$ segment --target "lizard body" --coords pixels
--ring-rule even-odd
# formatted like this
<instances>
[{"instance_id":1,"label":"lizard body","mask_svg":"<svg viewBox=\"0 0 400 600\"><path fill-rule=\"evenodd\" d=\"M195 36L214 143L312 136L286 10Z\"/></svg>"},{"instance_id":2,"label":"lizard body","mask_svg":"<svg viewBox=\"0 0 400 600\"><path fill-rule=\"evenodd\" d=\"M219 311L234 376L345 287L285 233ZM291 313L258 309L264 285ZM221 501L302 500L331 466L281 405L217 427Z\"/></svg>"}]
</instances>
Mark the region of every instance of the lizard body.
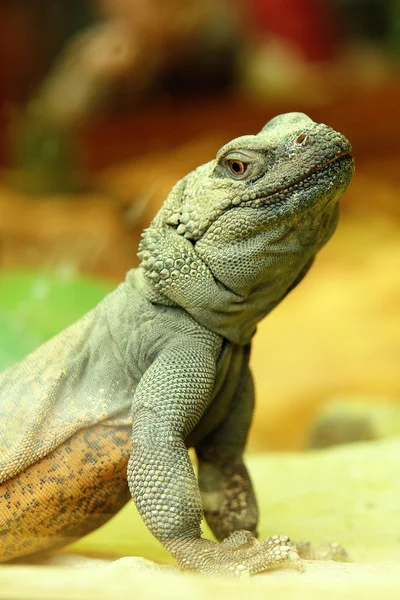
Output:
<instances>
[{"instance_id":1,"label":"lizard body","mask_svg":"<svg viewBox=\"0 0 400 600\"><path fill-rule=\"evenodd\" d=\"M344 136L298 112L273 118L258 135L239 137L222 148L215 158L178 182L143 236L139 249L140 267L127 273L126 281L83 318L0 375L0 561L5 561L66 543L98 527L119 510L131 495L148 528L184 567L210 573L254 573L296 557L293 543L283 535L256 542L257 504L243 458L254 402L253 384L249 366L250 343L258 321L271 311L304 277L316 254L332 235L338 221L338 201L350 182L353 171L352 148ZM220 544L202 539L200 525L203 513ZM194 446L198 459L198 483L186 448Z\"/></svg>"}]
</instances>

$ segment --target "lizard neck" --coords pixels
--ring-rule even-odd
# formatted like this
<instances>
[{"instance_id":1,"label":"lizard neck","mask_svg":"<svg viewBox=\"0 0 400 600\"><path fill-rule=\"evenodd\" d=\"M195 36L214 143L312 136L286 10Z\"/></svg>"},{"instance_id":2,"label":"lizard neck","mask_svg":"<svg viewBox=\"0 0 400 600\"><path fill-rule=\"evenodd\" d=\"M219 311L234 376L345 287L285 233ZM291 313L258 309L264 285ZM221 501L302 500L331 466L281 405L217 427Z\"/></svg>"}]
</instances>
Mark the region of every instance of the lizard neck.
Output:
<instances>
[{"instance_id":1,"label":"lizard neck","mask_svg":"<svg viewBox=\"0 0 400 600\"><path fill-rule=\"evenodd\" d=\"M225 290L224 300L218 305L215 301L215 295L213 294L206 309L190 306L186 307L187 311L203 326L221 335L233 343L243 346L248 345L256 331L257 325L265 316L273 310L304 276L312 262L312 258L307 258L304 263L290 270L286 270L285 276L278 279L274 268L271 269L270 276L265 278L261 284L244 295L238 294L230 290Z\"/></svg>"},{"instance_id":2,"label":"lizard neck","mask_svg":"<svg viewBox=\"0 0 400 600\"><path fill-rule=\"evenodd\" d=\"M270 276L263 281L258 287L246 295L238 294L226 288L219 282L215 281L213 286L204 286L197 301L193 301L191 286L187 287L187 294L180 292L178 301L167 294L156 289L152 282L147 279L142 268L134 269L128 272L126 280L129 285L141 290L150 302L156 305L179 306L191 315L202 326L241 346L247 345L255 333L258 322L272 310L302 278L312 261L310 260L291 271L286 270L285 277L277 281L275 269L271 269Z\"/></svg>"},{"instance_id":3,"label":"lizard neck","mask_svg":"<svg viewBox=\"0 0 400 600\"><path fill-rule=\"evenodd\" d=\"M221 236L213 236L214 245L205 239L193 244L169 227L165 226L156 218L150 228L144 232L139 252L142 262L138 271L141 275L141 285L146 296L153 304L179 306L190 314L199 324L236 344L247 345L254 334L258 322L270 312L296 286L308 269L315 254L330 237L337 223L338 211L333 209L326 224L321 225L319 214L309 214L293 227L291 221L281 224L281 231L276 232L276 228L265 231L263 226L259 236L254 236L250 244L239 242L239 249L235 249L233 260L241 253L241 261L236 262L236 270L230 266L230 245L226 246ZM251 265L250 275L245 265Z\"/></svg>"}]
</instances>

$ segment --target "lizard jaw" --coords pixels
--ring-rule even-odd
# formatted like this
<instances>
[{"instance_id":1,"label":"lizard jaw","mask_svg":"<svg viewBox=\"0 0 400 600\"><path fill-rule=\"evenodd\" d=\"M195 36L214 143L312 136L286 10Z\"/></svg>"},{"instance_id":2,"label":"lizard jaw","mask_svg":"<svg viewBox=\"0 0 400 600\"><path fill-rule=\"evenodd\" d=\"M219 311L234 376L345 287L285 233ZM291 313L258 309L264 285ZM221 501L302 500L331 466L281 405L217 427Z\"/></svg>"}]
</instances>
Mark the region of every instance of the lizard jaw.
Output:
<instances>
[{"instance_id":1,"label":"lizard jaw","mask_svg":"<svg viewBox=\"0 0 400 600\"><path fill-rule=\"evenodd\" d=\"M312 177L314 175L323 172L326 168L343 159L349 159L353 164L354 169L354 159L352 154L348 151L342 151L337 155L333 157L321 165L319 165L297 180L294 181L287 185L283 186L275 191L270 195L264 196L264 198L275 195L288 190L305 181Z\"/></svg>"}]
</instances>

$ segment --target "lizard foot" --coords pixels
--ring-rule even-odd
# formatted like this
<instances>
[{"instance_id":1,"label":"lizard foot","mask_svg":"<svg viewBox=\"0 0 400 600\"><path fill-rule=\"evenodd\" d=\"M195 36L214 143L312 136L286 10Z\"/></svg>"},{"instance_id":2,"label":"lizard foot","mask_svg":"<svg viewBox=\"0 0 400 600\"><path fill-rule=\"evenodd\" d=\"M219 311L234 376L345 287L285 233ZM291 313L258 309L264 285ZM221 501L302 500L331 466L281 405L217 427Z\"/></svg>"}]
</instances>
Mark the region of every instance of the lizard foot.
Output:
<instances>
[{"instance_id":1,"label":"lizard foot","mask_svg":"<svg viewBox=\"0 0 400 600\"><path fill-rule=\"evenodd\" d=\"M295 544L286 536L275 535L260 542L250 532L242 530L235 532L219 544L206 540L198 540L200 547L196 548L196 555L193 561L187 556L179 561L184 568L193 568L203 573L236 576L247 576L288 565L294 566L298 570L303 571L302 562L297 552ZM195 551L192 546L191 553Z\"/></svg>"},{"instance_id":2,"label":"lizard foot","mask_svg":"<svg viewBox=\"0 0 400 600\"><path fill-rule=\"evenodd\" d=\"M347 552L343 546L336 542L328 543L315 547L309 542L300 541L296 543L296 548L299 555L302 559L309 560L323 560L327 561L330 560L338 562L350 562L351 560Z\"/></svg>"},{"instance_id":3,"label":"lizard foot","mask_svg":"<svg viewBox=\"0 0 400 600\"><path fill-rule=\"evenodd\" d=\"M303 570L302 562L298 554L295 544L286 536L281 536L275 535L260 542L249 531L241 530L233 533L220 544L220 547L230 551L235 562L241 557L243 563L230 566L229 568L234 575L251 575L262 571L271 569L290 564L300 571Z\"/></svg>"}]
</instances>

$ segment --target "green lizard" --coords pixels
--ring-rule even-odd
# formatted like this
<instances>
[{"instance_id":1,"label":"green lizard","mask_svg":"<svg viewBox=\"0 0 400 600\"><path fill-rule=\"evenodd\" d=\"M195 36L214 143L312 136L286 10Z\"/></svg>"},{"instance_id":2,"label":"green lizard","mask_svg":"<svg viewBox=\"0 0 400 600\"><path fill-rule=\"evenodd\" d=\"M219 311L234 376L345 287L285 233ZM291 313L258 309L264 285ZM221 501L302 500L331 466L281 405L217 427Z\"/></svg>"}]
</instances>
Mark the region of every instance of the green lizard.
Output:
<instances>
[{"instance_id":1,"label":"green lizard","mask_svg":"<svg viewBox=\"0 0 400 600\"><path fill-rule=\"evenodd\" d=\"M290 113L271 119L258 135L241 136L224 146L213 160L178 181L143 237L139 249L140 267L128 272L125 282L83 318L0 375L0 560L6 561L73 541L98 527L119 510L131 496L150 531L168 549L182 567L212 573L255 573L286 562L299 560L294 544L284 535L257 542L257 504L243 458L254 402L253 384L249 366L250 343L258 321L268 314L305 276L317 252L333 234L338 220L338 201L350 182L354 166L348 139L324 124L317 124L302 113ZM203 514L220 543L201 538L201 520ZM194 447L198 460L198 483L186 448Z\"/></svg>"}]
</instances>

